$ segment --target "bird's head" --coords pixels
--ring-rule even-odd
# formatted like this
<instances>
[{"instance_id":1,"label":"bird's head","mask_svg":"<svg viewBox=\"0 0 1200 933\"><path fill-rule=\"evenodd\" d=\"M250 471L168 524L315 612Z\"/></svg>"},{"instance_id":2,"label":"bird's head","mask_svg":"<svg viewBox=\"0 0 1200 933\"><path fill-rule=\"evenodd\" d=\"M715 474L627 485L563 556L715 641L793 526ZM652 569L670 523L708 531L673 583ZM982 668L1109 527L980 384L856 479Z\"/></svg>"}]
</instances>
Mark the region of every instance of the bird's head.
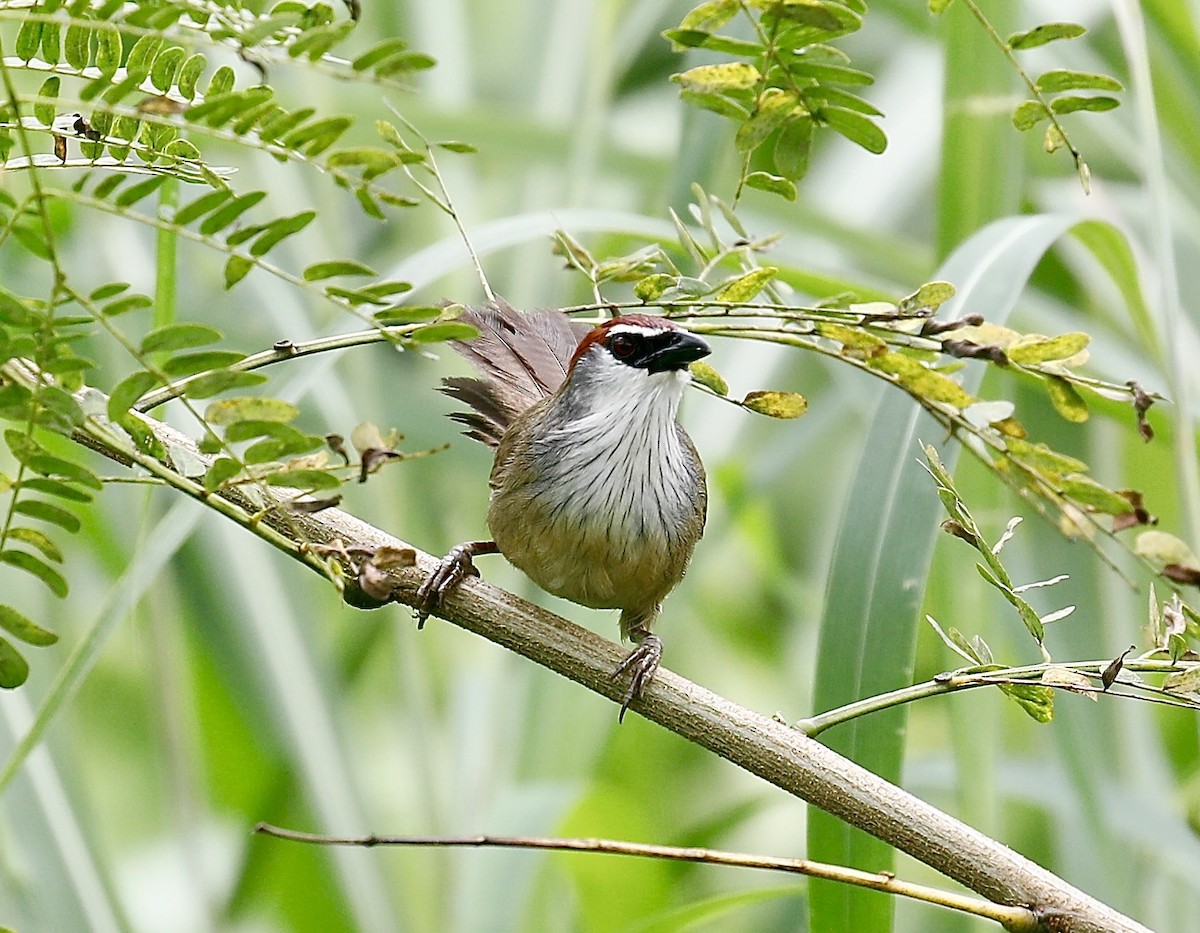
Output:
<instances>
[{"instance_id":1,"label":"bird's head","mask_svg":"<svg viewBox=\"0 0 1200 933\"><path fill-rule=\"evenodd\" d=\"M594 328L583 337L572 356L562 393L573 403L571 407L577 411L594 411L599 408L619 409L639 406L643 402L663 401L672 416L689 378L688 365L712 352L707 342L666 318L639 313L617 317Z\"/></svg>"}]
</instances>

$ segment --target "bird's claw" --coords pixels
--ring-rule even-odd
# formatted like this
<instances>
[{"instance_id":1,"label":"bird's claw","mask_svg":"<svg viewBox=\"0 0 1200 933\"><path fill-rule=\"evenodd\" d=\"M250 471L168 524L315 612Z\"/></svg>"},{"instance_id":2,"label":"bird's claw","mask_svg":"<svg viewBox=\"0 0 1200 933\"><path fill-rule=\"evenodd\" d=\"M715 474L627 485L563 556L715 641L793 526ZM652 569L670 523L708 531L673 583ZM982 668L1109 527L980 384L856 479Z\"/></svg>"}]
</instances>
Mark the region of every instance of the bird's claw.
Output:
<instances>
[{"instance_id":1,"label":"bird's claw","mask_svg":"<svg viewBox=\"0 0 1200 933\"><path fill-rule=\"evenodd\" d=\"M478 576L478 571L473 564L471 549L466 545L458 545L452 549L439 563L436 569L429 574L417 591L417 603L415 615L418 623L418 629L422 628L427 618L439 609L446 595L456 587L466 576Z\"/></svg>"},{"instance_id":2,"label":"bird's claw","mask_svg":"<svg viewBox=\"0 0 1200 933\"><path fill-rule=\"evenodd\" d=\"M615 680L628 671L630 675L630 683L622 698L618 719L620 723L631 703L640 696L645 688L652 680L660 664L663 646L660 637L648 633L637 646L618 666L611 676Z\"/></svg>"}]
</instances>

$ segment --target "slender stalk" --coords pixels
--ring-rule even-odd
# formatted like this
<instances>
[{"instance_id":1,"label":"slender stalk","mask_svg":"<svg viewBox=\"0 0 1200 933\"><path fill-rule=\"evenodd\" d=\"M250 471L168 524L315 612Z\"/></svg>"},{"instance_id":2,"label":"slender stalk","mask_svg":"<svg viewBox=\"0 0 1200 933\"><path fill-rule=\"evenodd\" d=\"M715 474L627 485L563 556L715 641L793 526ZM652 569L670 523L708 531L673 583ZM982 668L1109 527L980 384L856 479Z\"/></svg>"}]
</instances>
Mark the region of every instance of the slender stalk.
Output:
<instances>
[{"instance_id":1,"label":"slender stalk","mask_svg":"<svg viewBox=\"0 0 1200 933\"><path fill-rule=\"evenodd\" d=\"M506 848L609 854L775 871L825 879L933 904L997 922L1013 933L1035 933L1042 928L1037 916L1028 908L1003 905L898 879L890 873L871 873L809 860L740 853L696 847L680 847L593 838L562 838L480 835L459 837L389 836L342 837L307 833L260 822L255 828L256 833L292 841L318 845L372 847L376 846Z\"/></svg>"},{"instance_id":2,"label":"slender stalk","mask_svg":"<svg viewBox=\"0 0 1200 933\"><path fill-rule=\"evenodd\" d=\"M982 672L965 672L942 675L931 680L867 698L796 722L793 727L812 738L834 726L859 717L928 697L980 687L1007 684L1038 684L1076 692L1116 696L1196 710L1198 705L1183 698L1168 695L1150 696L1095 687L1090 691L1080 686L1050 683L1043 685L1040 679L1045 671L1054 668L1068 669L1091 677L1099 677L1112 660L1053 662ZM1136 659L1124 662L1123 669L1134 672L1168 674L1193 670L1196 666L1146 659ZM1126 679L1117 679L1114 683L1145 690L1148 686Z\"/></svg>"},{"instance_id":3,"label":"slender stalk","mask_svg":"<svg viewBox=\"0 0 1200 933\"><path fill-rule=\"evenodd\" d=\"M174 230L161 225L156 231L156 273L153 318L153 327L158 328L174 323L177 317L177 254L178 238ZM178 201L178 180L169 178L158 190L159 213L172 213Z\"/></svg>"}]
</instances>

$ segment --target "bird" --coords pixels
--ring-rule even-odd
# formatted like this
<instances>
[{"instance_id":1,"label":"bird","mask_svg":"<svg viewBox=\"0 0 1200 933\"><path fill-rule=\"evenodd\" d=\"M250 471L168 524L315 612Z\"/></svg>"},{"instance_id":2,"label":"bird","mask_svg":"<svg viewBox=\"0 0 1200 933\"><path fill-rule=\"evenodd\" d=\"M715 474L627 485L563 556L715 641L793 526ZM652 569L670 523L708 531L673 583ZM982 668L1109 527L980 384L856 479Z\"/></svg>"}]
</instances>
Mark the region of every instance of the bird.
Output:
<instances>
[{"instance_id":1,"label":"bird","mask_svg":"<svg viewBox=\"0 0 1200 933\"><path fill-rule=\"evenodd\" d=\"M419 625L440 608L442 600L465 576L477 574L472 558L497 551L547 592L592 609L620 609L620 633L635 646L613 673L613 679L629 676L619 712L619 721L653 678L662 658L663 640L651 630L665 598L680 583L704 528L708 506L705 470L693 443L676 418L690 376L688 365L712 352L706 341L665 317L639 313L622 314L591 328L557 310L519 311L499 298L483 307L466 309L458 319L479 329L479 337L451 344L481 375L443 379L442 391L471 408L449 416L466 427L466 435L495 449L486 519L492 538L456 545L419 587L416 600Z\"/></svg>"}]
</instances>

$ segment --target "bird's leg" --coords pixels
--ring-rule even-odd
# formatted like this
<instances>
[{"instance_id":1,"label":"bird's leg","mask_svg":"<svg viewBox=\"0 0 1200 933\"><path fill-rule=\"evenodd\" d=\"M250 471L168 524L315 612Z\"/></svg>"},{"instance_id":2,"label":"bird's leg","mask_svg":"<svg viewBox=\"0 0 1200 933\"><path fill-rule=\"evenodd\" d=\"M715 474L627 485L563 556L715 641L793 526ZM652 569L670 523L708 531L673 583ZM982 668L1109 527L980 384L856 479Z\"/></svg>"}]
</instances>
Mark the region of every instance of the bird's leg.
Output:
<instances>
[{"instance_id":1,"label":"bird's leg","mask_svg":"<svg viewBox=\"0 0 1200 933\"><path fill-rule=\"evenodd\" d=\"M625 633L636 645L611 675L614 680L629 671L630 683L623 696L618 718L620 723L634 698L638 698L653 678L660 664L663 647L662 640L649 630L649 620L637 619L628 621L623 617L622 626Z\"/></svg>"},{"instance_id":2,"label":"bird's leg","mask_svg":"<svg viewBox=\"0 0 1200 933\"><path fill-rule=\"evenodd\" d=\"M493 540L466 542L453 547L421 585L417 593L416 615L418 622L418 629L422 628L429 615L439 609L445 596L467 576L479 576L473 562L473 557L484 554L498 553L498 547Z\"/></svg>"}]
</instances>

